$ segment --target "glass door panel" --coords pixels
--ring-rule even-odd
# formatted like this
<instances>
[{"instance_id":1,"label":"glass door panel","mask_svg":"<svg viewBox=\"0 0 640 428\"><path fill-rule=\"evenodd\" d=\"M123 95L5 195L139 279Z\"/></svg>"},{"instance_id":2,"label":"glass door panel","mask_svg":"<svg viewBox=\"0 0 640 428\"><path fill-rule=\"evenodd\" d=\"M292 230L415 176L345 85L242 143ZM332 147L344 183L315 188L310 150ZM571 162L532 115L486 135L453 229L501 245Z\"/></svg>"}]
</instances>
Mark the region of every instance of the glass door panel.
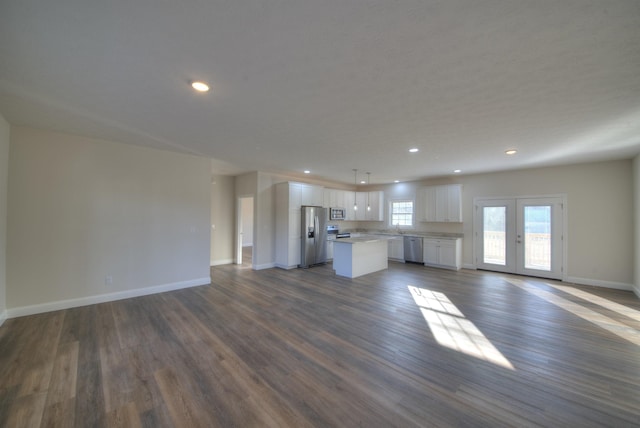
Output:
<instances>
[{"instance_id":1,"label":"glass door panel","mask_svg":"<svg viewBox=\"0 0 640 428\"><path fill-rule=\"evenodd\" d=\"M483 207L483 211L482 215L483 219L483 263L501 265L506 265L506 206L492 207Z\"/></svg>"},{"instance_id":2,"label":"glass door panel","mask_svg":"<svg viewBox=\"0 0 640 428\"><path fill-rule=\"evenodd\" d=\"M534 269L547 271L551 271L551 206L524 206L524 265L525 269Z\"/></svg>"},{"instance_id":3,"label":"glass door panel","mask_svg":"<svg viewBox=\"0 0 640 428\"><path fill-rule=\"evenodd\" d=\"M515 259L512 255L515 251L514 229L515 221L510 220L510 216L515 216L515 204L513 199L482 200L476 204L476 217L474 221L476 244L476 264L478 268L497 271L510 272L515 268Z\"/></svg>"},{"instance_id":4,"label":"glass door panel","mask_svg":"<svg viewBox=\"0 0 640 428\"><path fill-rule=\"evenodd\" d=\"M561 198L522 198L517 200L517 260L516 273L527 275L561 279L562 275L563 245L563 203Z\"/></svg>"}]
</instances>

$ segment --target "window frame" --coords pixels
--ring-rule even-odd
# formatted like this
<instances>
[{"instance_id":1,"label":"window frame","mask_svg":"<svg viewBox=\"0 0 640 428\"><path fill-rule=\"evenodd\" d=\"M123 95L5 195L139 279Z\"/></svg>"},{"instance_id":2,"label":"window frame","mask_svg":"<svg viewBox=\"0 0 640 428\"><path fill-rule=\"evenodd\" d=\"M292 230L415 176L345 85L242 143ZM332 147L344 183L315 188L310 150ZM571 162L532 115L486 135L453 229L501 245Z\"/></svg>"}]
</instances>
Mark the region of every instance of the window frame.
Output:
<instances>
[{"instance_id":1,"label":"window frame","mask_svg":"<svg viewBox=\"0 0 640 428\"><path fill-rule=\"evenodd\" d=\"M388 211L389 214L388 219L388 224L391 228L404 229L412 229L415 227L416 217L416 204L414 199L404 198L399 199L393 199L389 200ZM411 224L407 225L397 225L393 224L394 203L411 203L411 209L412 207L411 216Z\"/></svg>"}]
</instances>

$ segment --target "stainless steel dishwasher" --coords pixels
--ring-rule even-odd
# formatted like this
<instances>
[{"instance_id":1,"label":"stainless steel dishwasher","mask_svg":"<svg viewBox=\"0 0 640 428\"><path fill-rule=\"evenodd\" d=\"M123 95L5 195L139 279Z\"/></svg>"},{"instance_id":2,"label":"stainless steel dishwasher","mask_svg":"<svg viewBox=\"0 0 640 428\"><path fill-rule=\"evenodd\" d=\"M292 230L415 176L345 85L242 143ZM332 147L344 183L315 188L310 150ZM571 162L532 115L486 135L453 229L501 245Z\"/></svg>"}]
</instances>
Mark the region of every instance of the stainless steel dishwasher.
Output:
<instances>
[{"instance_id":1,"label":"stainless steel dishwasher","mask_svg":"<svg viewBox=\"0 0 640 428\"><path fill-rule=\"evenodd\" d=\"M410 262L423 263L423 239L420 237L408 236L404 236L404 256L405 262Z\"/></svg>"}]
</instances>

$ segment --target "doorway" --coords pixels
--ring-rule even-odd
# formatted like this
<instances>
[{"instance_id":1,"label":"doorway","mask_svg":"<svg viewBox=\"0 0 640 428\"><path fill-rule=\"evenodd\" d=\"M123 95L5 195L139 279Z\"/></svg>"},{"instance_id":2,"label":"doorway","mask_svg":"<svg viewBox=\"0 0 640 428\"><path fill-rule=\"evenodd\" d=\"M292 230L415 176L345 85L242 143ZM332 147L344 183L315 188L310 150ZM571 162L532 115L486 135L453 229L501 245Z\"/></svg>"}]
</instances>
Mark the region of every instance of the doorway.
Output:
<instances>
[{"instance_id":1,"label":"doorway","mask_svg":"<svg viewBox=\"0 0 640 428\"><path fill-rule=\"evenodd\" d=\"M253 266L253 255L254 235L253 231L254 217L254 198L252 197L242 197L238 198L237 209L237 224L236 251L235 263L241 265L245 264L249 266Z\"/></svg>"},{"instance_id":2,"label":"doorway","mask_svg":"<svg viewBox=\"0 0 640 428\"><path fill-rule=\"evenodd\" d=\"M555 279L562 279L564 270L563 265L565 248L563 235L565 219L564 210L565 204L563 196L555 197L530 197L491 199L480 198L475 200L474 223L474 235L476 262L477 269L481 269Z\"/></svg>"}]
</instances>

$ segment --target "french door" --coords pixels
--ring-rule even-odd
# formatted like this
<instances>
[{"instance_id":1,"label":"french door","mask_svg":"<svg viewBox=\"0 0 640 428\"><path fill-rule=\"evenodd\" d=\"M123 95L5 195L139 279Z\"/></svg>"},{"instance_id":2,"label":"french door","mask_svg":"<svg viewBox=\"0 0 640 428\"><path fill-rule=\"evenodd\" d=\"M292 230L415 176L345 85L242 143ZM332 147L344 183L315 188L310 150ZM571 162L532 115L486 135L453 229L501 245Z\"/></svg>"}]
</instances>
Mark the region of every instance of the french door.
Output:
<instances>
[{"instance_id":1,"label":"french door","mask_svg":"<svg viewBox=\"0 0 640 428\"><path fill-rule=\"evenodd\" d=\"M542 197L536 198L477 199L475 204L474 221L474 232L476 263L477 268L482 269L557 279L562 279L563 266L564 241L563 237L564 207L563 197Z\"/></svg>"}]
</instances>

